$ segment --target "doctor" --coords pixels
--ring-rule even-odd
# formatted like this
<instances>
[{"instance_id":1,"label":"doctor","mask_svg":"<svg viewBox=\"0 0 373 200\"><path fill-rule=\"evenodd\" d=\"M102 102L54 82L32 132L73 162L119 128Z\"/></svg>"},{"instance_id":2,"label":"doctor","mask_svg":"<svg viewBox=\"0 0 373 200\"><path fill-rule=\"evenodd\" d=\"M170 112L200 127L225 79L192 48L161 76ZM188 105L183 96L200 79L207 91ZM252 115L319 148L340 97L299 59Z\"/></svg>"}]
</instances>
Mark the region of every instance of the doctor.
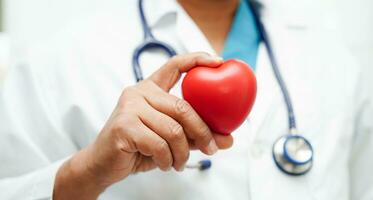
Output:
<instances>
[{"instance_id":1,"label":"doctor","mask_svg":"<svg viewBox=\"0 0 373 200\"><path fill-rule=\"evenodd\" d=\"M266 28L292 100L300 134L313 144L314 156L312 169L302 176L291 176L278 169L272 157L272 147L277 138L288 133L288 118L281 91L274 76L265 46L261 42L253 14L246 1L230 0L160 0L156 1L144 0L144 13L155 37L172 46L179 55L170 59L164 52L156 50L145 51L140 60L145 80L136 84L132 69L132 58L134 50L143 40L143 30L139 16L137 1L114 1L106 1L100 12L89 18L79 20L43 44L31 49L25 59L10 71L0 92L0 199L132 199L136 200L145 199L159 200L168 199L192 200L213 199L250 199L254 200L275 199L340 199L367 200L373 198L372 160L373 148L372 106L360 79L360 71L351 57L341 46L335 36L322 25L323 20L297 16L300 7L293 2L262 1L261 19ZM229 137L224 137L212 132L189 105L180 98L180 86L178 80L182 73L199 64L215 67L223 61L214 55L221 55L226 59L234 57L244 60L254 68L258 79L258 98L249 119L236 131ZM205 171L184 169L187 163L193 165L206 158L211 159L213 166ZM290 5L289 10L283 11L284 5Z\"/></svg>"}]
</instances>

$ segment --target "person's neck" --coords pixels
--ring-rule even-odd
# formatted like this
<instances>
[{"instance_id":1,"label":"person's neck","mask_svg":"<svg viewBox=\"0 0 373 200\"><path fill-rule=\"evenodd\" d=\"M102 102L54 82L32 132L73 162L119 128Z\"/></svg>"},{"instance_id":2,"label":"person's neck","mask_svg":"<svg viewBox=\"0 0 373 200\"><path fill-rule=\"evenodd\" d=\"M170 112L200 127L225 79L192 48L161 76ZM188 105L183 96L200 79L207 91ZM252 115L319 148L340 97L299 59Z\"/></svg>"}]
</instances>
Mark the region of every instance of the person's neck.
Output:
<instances>
[{"instance_id":1,"label":"person's neck","mask_svg":"<svg viewBox=\"0 0 373 200\"><path fill-rule=\"evenodd\" d=\"M224 45L226 39L231 27L235 13L239 4L239 0L178 0L179 3L184 9L191 17L204 34L208 40L214 50L219 54L222 52Z\"/></svg>"}]
</instances>

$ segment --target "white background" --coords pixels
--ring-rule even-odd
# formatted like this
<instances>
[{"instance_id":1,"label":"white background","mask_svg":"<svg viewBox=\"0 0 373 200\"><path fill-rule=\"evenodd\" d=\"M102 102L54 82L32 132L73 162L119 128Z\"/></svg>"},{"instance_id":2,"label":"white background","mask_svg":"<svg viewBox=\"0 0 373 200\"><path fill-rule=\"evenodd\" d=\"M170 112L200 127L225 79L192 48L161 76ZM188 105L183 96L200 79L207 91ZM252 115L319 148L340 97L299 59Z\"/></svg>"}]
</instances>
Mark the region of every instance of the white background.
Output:
<instances>
[{"instance_id":1,"label":"white background","mask_svg":"<svg viewBox=\"0 0 373 200\"><path fill-rule=\"evenodd\" d=\"M31 43L40 40L52 34L62 26L77 17L83 16L100 8L112 0L3 0L5 9L5 31L10 35L14 46L21 49ZM373 0L312 0L312 3L316 3L320 5L320 11L317 15L321 13L322 17L335 23L351 52L356 56L360 63L365 68L367 79L373 80ZM306 2L311 0L302 0Z\"/></svg>"}]
</instances>

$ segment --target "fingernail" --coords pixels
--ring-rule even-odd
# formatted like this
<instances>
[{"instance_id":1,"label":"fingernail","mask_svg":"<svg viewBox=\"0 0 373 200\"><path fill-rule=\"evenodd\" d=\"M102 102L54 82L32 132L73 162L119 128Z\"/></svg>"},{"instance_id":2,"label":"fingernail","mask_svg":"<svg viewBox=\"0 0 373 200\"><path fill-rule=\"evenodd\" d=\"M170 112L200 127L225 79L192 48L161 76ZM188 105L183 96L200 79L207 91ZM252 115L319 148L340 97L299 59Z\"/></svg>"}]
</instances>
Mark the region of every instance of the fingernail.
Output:
<instances>
[{"instance_id":1,"label":"fingernail","mask_svg":"<svg viewBox=\"0 0 373 200\"><path fill-rule=\"evenodd\" d=\"M207 152L210 156L211 155L215 154L218 150L218 148L214 139L212 139L209 143L207 147Z\"/></svg>"}]
</instances>

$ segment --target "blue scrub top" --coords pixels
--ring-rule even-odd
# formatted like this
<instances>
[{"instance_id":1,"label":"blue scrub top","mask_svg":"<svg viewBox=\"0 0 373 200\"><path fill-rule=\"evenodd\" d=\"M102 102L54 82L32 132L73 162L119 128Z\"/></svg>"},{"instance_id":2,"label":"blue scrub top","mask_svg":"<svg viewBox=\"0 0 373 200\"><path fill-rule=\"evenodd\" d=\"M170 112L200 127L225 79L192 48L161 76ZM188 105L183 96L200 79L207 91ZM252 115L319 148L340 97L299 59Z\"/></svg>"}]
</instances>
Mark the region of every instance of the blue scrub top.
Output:
<instances>
[{"instance_id":1,"label":"blue scrub top","mask_svg":"<svg viewBox=\"0 0 373 200\"><path fill-rule=\"evenodd\" d=\"M234 58L242 60L247 63L255 70L256 63L258 51L260 40L260 34L255 22L255 19L251 9L248 4L247 0L241 0L232 24L232 26L224 45L222 56L225 60Z\"/></svg>"}]
</instances>

